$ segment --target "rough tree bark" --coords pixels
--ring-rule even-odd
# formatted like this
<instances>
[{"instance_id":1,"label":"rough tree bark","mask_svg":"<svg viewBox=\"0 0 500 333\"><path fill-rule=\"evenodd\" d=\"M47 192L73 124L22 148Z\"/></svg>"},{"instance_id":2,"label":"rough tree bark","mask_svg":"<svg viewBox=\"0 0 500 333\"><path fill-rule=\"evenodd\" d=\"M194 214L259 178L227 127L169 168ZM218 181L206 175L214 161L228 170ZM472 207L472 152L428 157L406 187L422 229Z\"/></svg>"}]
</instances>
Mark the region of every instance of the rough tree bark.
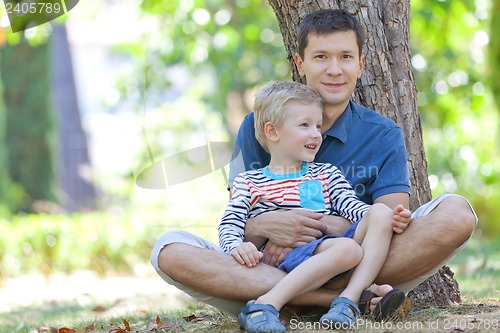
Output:
<instances>
[{"instance_id":1,"label":"rough tree bark","mask_svg":"<svg viewBox=\"0 0 500 333\"><path fill-rule=\"evenodd\" d=\"M309 13L321 8L342 9L358 18L365 30L366 40L363 52L366 56L365 68L353 97L361 104L371 108L392 119L402 127L408 152L408 163L412 186L411 191L410 206L412 210L430 200L431 194L427 176L427 165L423 144L420 117L417 107L417 93L410 60L411 58L409 42L409 16L410 0L268 0L275 13L278 20L295 82L301 80L293 62L293 55L297 49L297 31L300 21ZM460 302L460 293L452 272L445 266L437 273L409 293L414 307L442 306Z\"/></svg>"}]
</instances>

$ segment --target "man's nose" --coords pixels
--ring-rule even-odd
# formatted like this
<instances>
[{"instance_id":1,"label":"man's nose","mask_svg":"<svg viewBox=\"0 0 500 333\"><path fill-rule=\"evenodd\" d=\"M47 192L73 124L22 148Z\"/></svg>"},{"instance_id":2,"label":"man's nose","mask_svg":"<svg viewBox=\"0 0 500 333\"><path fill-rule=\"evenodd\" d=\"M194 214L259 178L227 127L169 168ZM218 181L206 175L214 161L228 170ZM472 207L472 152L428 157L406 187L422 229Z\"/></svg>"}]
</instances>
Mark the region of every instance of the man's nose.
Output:
<instances>
[{"instance_id":1,"label":"man's nose","mask_svg":"<svg viewBox=\"0 0 500 333\"><path fill-rule=\"evenodd\" d=\"M333 75L337 75L341 73L342 71L342 70L338 61L338 59L334 58L330 60L329 65L328 63L327 73Z\"/></svg>"}]
</instances>

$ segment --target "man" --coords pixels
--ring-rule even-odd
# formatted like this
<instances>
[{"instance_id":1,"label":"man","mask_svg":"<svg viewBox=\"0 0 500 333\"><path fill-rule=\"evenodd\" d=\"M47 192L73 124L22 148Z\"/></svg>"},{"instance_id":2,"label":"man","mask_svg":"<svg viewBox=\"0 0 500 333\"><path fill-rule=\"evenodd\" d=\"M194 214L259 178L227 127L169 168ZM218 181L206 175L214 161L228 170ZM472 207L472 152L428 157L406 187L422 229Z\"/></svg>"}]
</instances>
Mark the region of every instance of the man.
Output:
<instances>
[{"instance_id":1,"label":"man","mask_svg":"<svg viewBox=\"0 0 500 333\"><path fill-rule=\"evenodd\" d=\"M299 29L299 49L293 58L301 76L305 77L308 85L316 89L324 101L322 133L323 143L314 161L335 164L344 174L360 198L367 203L383 203L393 209L399 204L409 207L409 179L406 161L406 151L400 128L392 121L350 100L365 63L365 58L362 54L363 36L360 25L354 17L342 11L332 10L321 10L306 16ZM162 278L199 300L215 306L226 312L236 315L247 300L255 298L271 289L286 274L276 268L290 249L322 236L324 232L340 235L350 226L350 222L337 216L325 215L303 211L292 210L285 212L263 214L248 220L245 229L245 241L261 244L267 239L263 262L251 268L239 264L231 257L223 254L219 247L193 235L181 231L166 233L158 239L151 257L152 264ZM408 224L395 223L392 228L405 231L394 235L387 259L375 283L387 283L407 292L431 275L468 240L474 229L477 219L470 205L464 198L454 195L442 195L413 213L413 221ZM230 188L236 175L246 170L261 168L269 163L269 156L255 140L253 114L249 114L243 121L236 139L236 147L230 169ZM339 279L325 287L293 299L288 305L328 307L347 284L346 279ZM371 288L376 295L382 296L390 291L391 287L386 285Z\"/></svg>"}]
</instances>

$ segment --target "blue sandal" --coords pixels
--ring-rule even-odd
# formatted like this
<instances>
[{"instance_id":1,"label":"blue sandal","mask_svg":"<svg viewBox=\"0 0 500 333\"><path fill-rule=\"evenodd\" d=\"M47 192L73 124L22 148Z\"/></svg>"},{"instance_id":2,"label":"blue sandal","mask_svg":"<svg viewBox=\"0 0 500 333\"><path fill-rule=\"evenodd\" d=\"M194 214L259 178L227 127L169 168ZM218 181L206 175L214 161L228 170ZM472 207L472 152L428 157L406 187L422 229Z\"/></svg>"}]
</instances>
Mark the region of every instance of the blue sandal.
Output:
<instances>
[{"instance_id":1,"label":"blue sandal","mask_svg":"<svg viewBox=\"0 0 500 333\"><path fill-rule=\"evenodd\" d=\"M240 328L250 333L271 332L286 332L286 328L280 323L278 311L271 304L254 304L255 300L250 300L242 309L238 317L238 321L240 325ZM251 317L252 314L258 312L263 312L261 314Z\"/></svg>"},{"instance_id":2,"label":"blue sandal","mask_svg":"<svg viewBox=\"0 0 500 333\"><path fill-rule=\"evenodd\" d=\"M339 297L334 299L332 303L329 311L321 317L320 321L327 325L335 325L335 328L347 328L351 327L355 324L357 316L361 316L360 310L357 305L346 297Z\"/></svg>"}]
</instances>

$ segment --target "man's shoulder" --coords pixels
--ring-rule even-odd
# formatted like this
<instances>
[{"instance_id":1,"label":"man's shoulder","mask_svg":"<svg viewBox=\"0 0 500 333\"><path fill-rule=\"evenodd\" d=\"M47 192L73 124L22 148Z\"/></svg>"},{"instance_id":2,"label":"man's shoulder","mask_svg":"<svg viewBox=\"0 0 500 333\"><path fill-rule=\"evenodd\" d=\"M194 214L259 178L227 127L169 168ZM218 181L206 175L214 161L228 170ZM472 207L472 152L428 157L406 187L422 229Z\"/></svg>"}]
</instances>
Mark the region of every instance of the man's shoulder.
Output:
<instances>
[{"instance_id":1,"label":"man's shoulder","mask_svg":"<svg viewBox=\"0 0 500 333\"><path fill-rule=\"evenodd\" d=\"M354 119L360 122L365 123L369 123L369 124L382 126L388 128L399 128L399 125L397 124L391 119L369 108L351 101L351 108Z\"/></svg>"}]
</instances>

